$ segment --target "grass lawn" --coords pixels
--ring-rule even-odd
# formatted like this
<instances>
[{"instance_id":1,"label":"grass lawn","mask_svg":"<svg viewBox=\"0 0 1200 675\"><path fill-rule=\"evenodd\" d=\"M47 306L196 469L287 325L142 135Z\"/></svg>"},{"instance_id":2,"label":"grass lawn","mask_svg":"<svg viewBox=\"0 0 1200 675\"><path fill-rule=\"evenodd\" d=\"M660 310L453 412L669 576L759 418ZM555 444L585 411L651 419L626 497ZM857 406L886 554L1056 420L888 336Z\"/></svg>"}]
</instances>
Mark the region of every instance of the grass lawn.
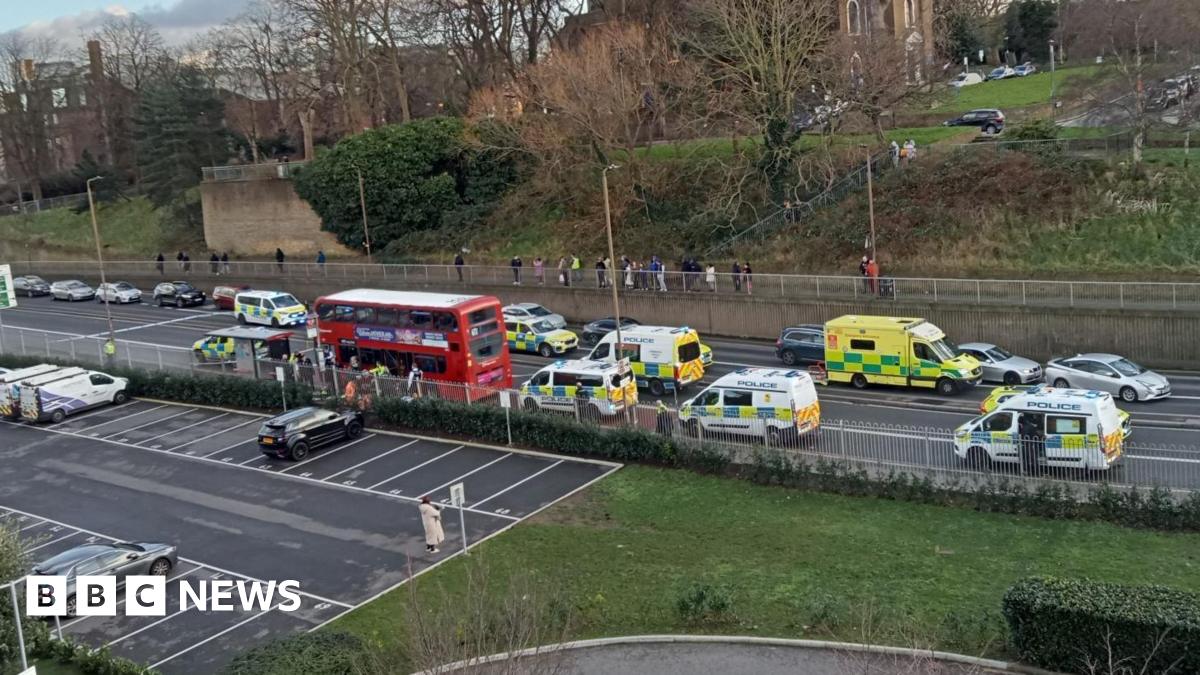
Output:
<instances>
[{"instance_id":1,"label":"grass lawn","mask_svg":"<svg viewBox=\"0 0 1200 675\"><path fill-rule=\"evenodd\" d=\"M1051 93L1051 75L1047 70L1023 78L1019 77L996 81L988 81L959 89L940 92L935 98L936 110L946 112L960 112L978 108L998 108L1006 111L1050 103ZM1101 72L1102 66L1059 68L1054 75L1055 89L1059 98L1065 98L1071 95L1072 86ZM981 72L985 75L990 70Z\"/></svg>"},{"instance_id":2,"label":"grass lawn","mask_svg":"<svg viewBox=\"0 0 1200 675\"><path fill-rule=\"evenodd\" d=\"M159 215L144 197L135 197L130 200L98 205L97 218L107 256L149 258L161 251L169 255L175 244L190 244L191 250L200 250L196 246L197 242L175 242L164 228ZM90 216L86 210L79 214L72 208L57 208L25 215L14 215L0 218L0 238L7 246L13 258L22 258L21 247L40 248L94 255L94 244Z\"/></svg>"},{"instance_id":3,"label":"grass lawn","mask_svg":"<svg viewBox=\"0 0 1200 675\"><path fill-rule=\"evenodd\" d=\"M1005 629L999 613L1002 594L1014 581L1029 575L1077 576L1133 584L1162 584L1200 591L1200 535L1144 532L1103 524L1043 520L871 499L814 494L677 471L632 466L481 546L474 556L502 586L513 575L525 575L562 591L577 613L579 637L691 632L876 641L907 646L925 644L967 653L1005 656ZM404 587L340 619L332 628L356 632L384 650L401 641L409 608ZM726 621L689 626L676 615L676 602L683 590L699 582L730 591L734 614ZM461 592L467 567L460 557L419 578L417 588L422 597Z\"/></svg>"}]
</instances>

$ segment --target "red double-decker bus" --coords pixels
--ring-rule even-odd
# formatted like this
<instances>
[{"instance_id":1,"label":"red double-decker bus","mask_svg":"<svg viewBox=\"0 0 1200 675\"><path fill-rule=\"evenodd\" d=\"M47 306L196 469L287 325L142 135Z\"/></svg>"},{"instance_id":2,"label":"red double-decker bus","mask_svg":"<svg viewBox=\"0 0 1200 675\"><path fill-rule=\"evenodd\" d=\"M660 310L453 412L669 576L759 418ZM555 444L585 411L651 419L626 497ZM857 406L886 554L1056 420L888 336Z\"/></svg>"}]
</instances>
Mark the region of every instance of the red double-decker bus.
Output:
<instances>
[{"instance_id":1,"label":"red double-decker bus","mask_svg":"<svg viewBox=\"0 0 1200 675\"><path fill-rule=\"evenodd\" d=\"M315 304L320 343L331 348L338 367L352 367L354 360L364 369L383 363L393 375L404 375L415 365L425 379L486 386L490 388L506 388L512 385L512 371L499 300L495 297L365 289L354 289L319 298Z\"/></svg>"}]
</instances>

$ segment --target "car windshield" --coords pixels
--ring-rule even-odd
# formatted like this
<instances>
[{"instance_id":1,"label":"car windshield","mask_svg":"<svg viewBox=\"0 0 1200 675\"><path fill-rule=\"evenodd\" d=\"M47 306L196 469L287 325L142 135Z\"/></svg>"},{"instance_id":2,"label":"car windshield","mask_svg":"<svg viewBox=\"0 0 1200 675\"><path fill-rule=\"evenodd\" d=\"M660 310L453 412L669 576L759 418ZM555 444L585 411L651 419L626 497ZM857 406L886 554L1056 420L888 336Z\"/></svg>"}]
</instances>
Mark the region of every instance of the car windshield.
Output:
<instances>
[{"instance_id":1,"label":"car windshield","mask_svg":"<svg viewBox=\"0 0 1200 675\"><path fill-rule=\"evenodd\" d=\"M273 297L272 300L277 308L285 307L289 307L301 304L295 297L289 294L284 294Z\"/></svg>"},{"instance_id":2,"label":"car windshield","mask_svg":"<svg viewBox=\"0 0 1200 675\"><path fill-rule=\"evenodd\" d=\"M944 341L939 339L930 343L931 348L940 361L947 361L955 358L955 354Z\"/></svg>"},{"instance_id":3,"label":"car windshield","mask_svg":"<svg viewBox=\"0 0 1200 675\"><path fill-rule=\"evenodd\" d=\"M174 285L179 292L188 292L194 290L194 289L190 284L186 283L178 283Z\"/></svg>"},{"instance_id":4,"label":"car windshield","mask_svg":"<svg viewBox=\"0 0 1200 675\"><path fill-rule=\"evenodd\" d=\"M37 276L30 275L26 277L26 278L29 283L40 284L45 284L46 282L41 278Z\"/></svg>"},{"instance_id":5,"label":"car windshield","mask_svg":"<svg viewBox=\"0 0 1200 675\"><path fill-rule=\"evenodd\" d=\"M80 288L86 286L82 282L78 281L72 281L66 285L70 288Z\"/></svg>"},{"instance_id":6,"label":"car windshield","mask_svg":"<svg viewBox=\"0 0 1200 675\"><path fill-rule=\"evenodd\" d=\"M551 332L555 330L554 326L548 321L543 320L541 321L537 321L530 324L531 329L536 333L544 333Z\"/></svg>"},{"instance_id":7,"label":"car windshield","mask_svg":"<svg viewBox=\"0 0 1200 675\"><path fill-rule=\"evenodd\" d=\"M1136 376L1147 372L1147 369L1139 365L1125 359L1119 359L1108 364L1118 371L1121 375L1128 376Z\"/></svg>"},{"instance_id":8,"label":"car windshield","mask_svg":"<svg viewBox=\"0 0 1200 675\"><path fill-rule=\"evenodd\" d=\"M541 317L548 316L553 313L548 310L540 305L536 305L531 307L526 308L528 312L532 315Z\"/></svg>"},{"instance_id":9,"label":"car windshield","mask_svg":"<svg viewBox=\"0 0 1200 675\"><path fill-rule=\"evenodd\" d=\"M126 282L119 282L113 285L118 290L132 290L133 286Z\"/></svg>"},{"instance_id":10,"label":"car windshield","mask_svg":"<svg viewBox=\"0 0 1200 675\"><path fill-rule=\"evenodd\" d=\"M994 347L986 351L986 354L995 361L1002 361L1007 360L1013 357L1013 355L1000 347Z\"/></svg>"}]
</instances>

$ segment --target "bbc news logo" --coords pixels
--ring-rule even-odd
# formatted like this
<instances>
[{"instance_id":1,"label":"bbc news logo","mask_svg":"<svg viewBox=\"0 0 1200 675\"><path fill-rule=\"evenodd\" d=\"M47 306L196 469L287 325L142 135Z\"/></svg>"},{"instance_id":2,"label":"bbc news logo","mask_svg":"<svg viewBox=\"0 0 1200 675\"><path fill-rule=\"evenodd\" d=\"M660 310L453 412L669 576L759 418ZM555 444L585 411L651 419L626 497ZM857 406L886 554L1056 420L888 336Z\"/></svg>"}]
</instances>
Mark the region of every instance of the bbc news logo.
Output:
<instances>
[{"instance_id":1,"label":"bbc news logo","mask_svg":"<svg viewBox=\"0 0 1200 675\"><path fill-rule=\"evenodd\" d=\"M178 612L193 609L210 612L261 611L272 609L290 613L300 608L299 582L294 580L266 582L224 579L192 581L184 580L179 581ZM119 610L126 616L167 616L168 610L167 579L161 576L126 576L121 595L118 595L118 576L80 576L75 579L75 613L79 616L116 616ZM26 611L28 616L67 616L68 590L68 576L28 576L26 580Z\"/></svg>"}]
</instances>

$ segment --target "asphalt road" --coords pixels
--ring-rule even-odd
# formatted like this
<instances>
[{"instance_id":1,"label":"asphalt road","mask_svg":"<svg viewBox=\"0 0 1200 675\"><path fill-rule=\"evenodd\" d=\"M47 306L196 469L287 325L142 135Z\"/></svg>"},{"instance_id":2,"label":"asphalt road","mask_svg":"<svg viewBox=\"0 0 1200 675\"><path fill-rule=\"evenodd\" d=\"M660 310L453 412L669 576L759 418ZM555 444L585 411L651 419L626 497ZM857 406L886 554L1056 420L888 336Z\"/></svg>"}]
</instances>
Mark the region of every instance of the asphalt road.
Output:
<instances>
[{"instance_id":1,"label":"asphalt road","mask_svg":"<svg viewBox=\"0 0 1200 675\"><path fill-rule=\"evenodd\" d=\"M358 439L313 452L306 461L291 462L265 457L255 443L261 416L241 412L141 401L87 411L54 426L2 422L5 443L0 448L0 518L17 525L35 561L93 540L162 541L178 545L181 564L169 574L171 593L178 593L178 580L227 579L298 580L305 599L299 611L180 612L174 599L167 617L82 617L66 622L65 631L93 645L109 644L113 652L171 673L212 673L245 647L284 633L312 629L408 580L410 569L419 573L461 552L463 539L458 510L448 505L443 512L446 541L438 554L426 553L417 502L424 494L441 503L449 502L449 485L464 482L466 537L471 546L617 469L616 465L510 451L505 449L369 431Z\"/></svg>"}]
</instances>

